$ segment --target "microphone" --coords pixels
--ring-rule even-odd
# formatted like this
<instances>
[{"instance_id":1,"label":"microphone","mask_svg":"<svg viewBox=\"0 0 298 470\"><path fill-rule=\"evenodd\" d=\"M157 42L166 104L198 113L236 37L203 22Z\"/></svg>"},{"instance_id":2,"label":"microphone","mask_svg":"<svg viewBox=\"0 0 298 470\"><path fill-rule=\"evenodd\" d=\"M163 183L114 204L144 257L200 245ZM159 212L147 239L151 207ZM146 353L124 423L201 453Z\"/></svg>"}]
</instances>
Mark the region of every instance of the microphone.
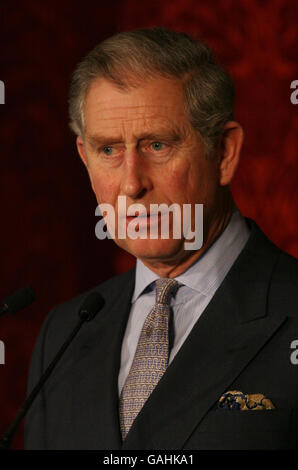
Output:
<instances>
[{"instance_id":1,"label":"microphone","mask_svg":"<svg viewBox=\"0 0 298 470\"><path fill-rule=\"evenodd\" d=\"M10 448L14 434L20 422L27 413L39 392L65 351L84 323L92 320L102 308L105 302L102 296L98 292L94 292L87 296L82 304L78 313L79 317L79 321L69 336L63 344L50 364L42 375L40 379L23 404L15 418L10 425L8 429L0 439L0 450L7 450Z\"/></svg>"},{"instance_id":2,"label":"microphone","mask_svg":"<svg viewBox=\"0 0 298 470\"><path fill-rule=\"evenodd\" d=\"M6 298L0 307L0 317L6 313L13 314L22 309L28 306L36 300L36 296L34 291L31 287L27 287L16 290L13 294Z\"/></svg>"}]
</instances>

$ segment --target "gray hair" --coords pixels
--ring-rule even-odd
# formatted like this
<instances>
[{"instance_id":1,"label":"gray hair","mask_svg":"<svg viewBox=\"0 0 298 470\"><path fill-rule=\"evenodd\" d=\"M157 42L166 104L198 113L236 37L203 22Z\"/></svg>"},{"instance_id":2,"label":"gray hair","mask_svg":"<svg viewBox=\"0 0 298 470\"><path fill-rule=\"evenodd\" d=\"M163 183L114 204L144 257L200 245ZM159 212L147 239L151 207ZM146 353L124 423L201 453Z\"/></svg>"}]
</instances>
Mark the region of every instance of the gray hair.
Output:
<instances>
[{"instance_id":1,"label":"gray hair","mask_svg":"<svg viewBox=\"0 0 298 470\"><path fill-rule=\"evenodd\" d=\"M121 89L127 90L141 83L146 77L155 76L181 79L185 98L185 111L193 128L199 132L205 143L206 155L210 154L215 147L222 132L224 124L233 118L234 96L234 85L229 75L215 61L209 47L185 33L172 31L161 27L145 28L119 33L98 44L79 64L73 74L70 88L69 101L70 126L76 135L84 135L84 109L85 99L92 81L96 78L101 77L108 80Z\"/></svg>"}]
</instances>

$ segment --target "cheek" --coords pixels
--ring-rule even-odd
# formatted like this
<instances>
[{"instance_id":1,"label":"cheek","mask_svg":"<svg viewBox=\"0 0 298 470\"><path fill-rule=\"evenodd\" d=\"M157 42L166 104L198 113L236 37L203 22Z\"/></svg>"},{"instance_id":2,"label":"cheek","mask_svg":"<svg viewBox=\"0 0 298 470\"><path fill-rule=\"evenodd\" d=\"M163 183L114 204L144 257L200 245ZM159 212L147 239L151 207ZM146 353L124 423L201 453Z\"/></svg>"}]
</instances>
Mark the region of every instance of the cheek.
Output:
<instances>
[{"instance_id":1,"label":"cheek","mask_svg":"<svg viewBox=\"0 0 298 470\"><path fill-rule=\"evenodd\" d=\"M117 186L110 176L104 174L104 172L99 173L97 172L91 172L90 179L91 177L92 186L96 196L98 204L105 203L109 203L114 205L115 201L117 197Z\"/></svg>"},{"instance_id":2,"label":"cheek","mask_svg":"<svg viewBox=\"0 0 298 470\"><path fill-rule=\"evenodd\" d=\"M184 169L182 170L176 169L176 170L169 174L169 176L166 181L165 187L172 195L176 195L177 202L179 202L178 199L181 199L181 196L184 195L184 198L187 194L187 189L189 186L189 172ZM175 202L175 200L172 201Z\"/></svg>"},{"instance_id":3,"label":"cheek","mask_svg":"<svg viewBox=\"0 0 298 470\"><path fill-rule=\"evenodd\" d=\"M192 169L190 164L188 164L184 161L172 168L164 174L161 183L164 190L167 195L172 202L182 203L186 203L189 199L192 191L193 182Z\"/></svg>"},{"instance_id":4,"label":"cheek","mask_svg":"<svg viewBox=\"0 0 298 470\"><path fill-rule=\"evenodd\" d=\"M188 203L201 203L206 204L209 200L213 198L216 187L216 175L213 166L208 163L197 161L193 161L188 165L183 167L177 168L171 173L171 177L169 177L166 186L173 196L175 196L177 202L182 201Z\"/></svg>"}]
</instances>

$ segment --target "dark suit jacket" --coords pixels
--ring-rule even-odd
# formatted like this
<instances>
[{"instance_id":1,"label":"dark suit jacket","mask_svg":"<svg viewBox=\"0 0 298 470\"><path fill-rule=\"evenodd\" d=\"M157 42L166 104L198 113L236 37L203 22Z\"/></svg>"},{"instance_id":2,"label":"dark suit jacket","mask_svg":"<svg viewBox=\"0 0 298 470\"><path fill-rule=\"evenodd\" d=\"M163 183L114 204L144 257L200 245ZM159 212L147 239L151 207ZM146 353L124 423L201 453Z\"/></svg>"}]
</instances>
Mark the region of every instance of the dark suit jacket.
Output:
<instances>
[{"instance_id":1,"label":"dark suit jacket","mask_svg":"<svg viewBox=\"0 0 298 470\"><path fill-rule=\"evenodd\" d=\"M298 338L297 288L298 284L298 261L275 247L264 235L254 222L248 220L252 230L248 242L155 389L138 415L123 445L120 437L118 413L118 377L122 340L130 308L130 301L134 287L134 269L105 282L94 289L102 294L106 302L104 308L93 321L84 325L56 368L28 415L25 427L25 444L27 449L192 449L273 449L298 448L298 366L291 362L291 343ZM47 318L37 341L31 363L29 382L30 390L78 320L77 312L84 298L90 291L55 308ZM218 410L216 405L221 395L228 390L239 390L246 394L262 393L276 405L274 410L256 411Z\"/></svg>"}]
</instances>

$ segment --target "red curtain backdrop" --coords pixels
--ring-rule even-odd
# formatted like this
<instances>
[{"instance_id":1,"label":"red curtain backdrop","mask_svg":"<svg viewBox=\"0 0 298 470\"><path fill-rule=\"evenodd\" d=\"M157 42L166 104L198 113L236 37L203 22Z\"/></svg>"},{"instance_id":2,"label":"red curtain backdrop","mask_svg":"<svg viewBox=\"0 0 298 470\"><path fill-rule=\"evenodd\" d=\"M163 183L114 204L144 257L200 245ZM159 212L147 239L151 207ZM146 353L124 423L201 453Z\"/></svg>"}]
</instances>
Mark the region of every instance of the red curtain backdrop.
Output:
<instances>
[{"instance_id":1,"label":"red curtain backdrop","mask_svg":"<svg viewBox=\"0 0 298 470\"><path fill-rule=\"evenodd\" d=\"M245 129L245 140L241 162L232 187L236 201L243 214L254 219L273 242L292 255L298 256L297 191L298 106L291 103L291 82L298 79L297 62L297 3L290 0L168 0L158 1L118 0L89 2L21 0L17 2L2 0L0 8L0 29L1 47L0 78L5 84L5 105L0 105L1 225L1 274L0 299L24 285L33 285L39 298L33 305L14 317L7 316L0 319L0 338L5 344L5 364L0 366L1 399L0 434L4 432L24 399L30 356L43 320L53 306L132 266L134 259L116 247L112 240L97 241L94 233L96 200L90 188L87 174L77 155L74 138L68 128L67 95L71 73L79 60L97 43L117 31L157 25L193 33L211 46L219 60L235 78L237 94L236 117ZM14 448L21 449L23 445L23 429L21 425L14 441Z\"/></svg>"}]
</instances>

